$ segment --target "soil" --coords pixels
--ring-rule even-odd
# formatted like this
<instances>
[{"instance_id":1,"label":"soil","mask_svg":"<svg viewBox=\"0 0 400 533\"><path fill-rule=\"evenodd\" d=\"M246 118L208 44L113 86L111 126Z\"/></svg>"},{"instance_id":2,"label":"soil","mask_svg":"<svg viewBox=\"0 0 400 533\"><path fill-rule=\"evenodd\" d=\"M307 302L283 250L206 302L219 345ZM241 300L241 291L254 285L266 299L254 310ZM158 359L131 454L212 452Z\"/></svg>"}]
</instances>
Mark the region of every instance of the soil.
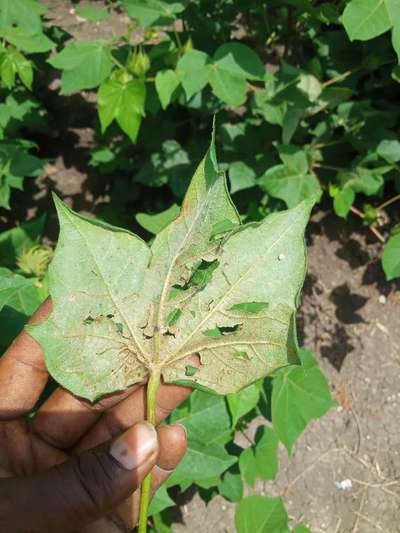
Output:
<instances>
[{"instance_id":1,"label":"soil","mask_svg":"<svg viewBox=\"0 0 400 533\"><path fill-rule=\"evenodd\" d=\"M314 214L308 232L309 268L302 299L299 324L303 344L315 352L333 390L338 406L321 419L310 424L298 441L291 457L281 447L279 476L275 482L261 483L247 493L279 495L284 498L292 525L301 521L310 527L313 533L400 533L400 432L398 426L400 402L400 283L386 283L380 264L381 246L357 218L344 221L335 216L325 207ZM56 124L61 128L43 156L50 158L45 175L29 182L25 193L13 192L16 203L10 216L1 216L2 230L50 208L49 191L54 189L76 209L84 213L95 212L97 204L108 202L109 183L89 166L87 148L94 143L93 129L81 127L80 117L93 113L89 93L64 98L56 95L57 79L49 95L49 103L74 110L75 116L68 116L64 122ZM173 525L173 533L234 533L234 505L219 497L214 498L207 506L196 493L189 492L181 509L181 520ZM98 25L77 19L71 3L61 0L45 0L52 18L75 36L87 38L103 38L109 36L98 32ZM106 31L115 36L124 31L127 22L121 17L113 19ZM51 218L47 229L51 241L56 230L55 218ZM335 483L350 479L351 487L345 490L337 490ZM394 206L390 214L399 217Z\"/></svg>"}]
</instances>

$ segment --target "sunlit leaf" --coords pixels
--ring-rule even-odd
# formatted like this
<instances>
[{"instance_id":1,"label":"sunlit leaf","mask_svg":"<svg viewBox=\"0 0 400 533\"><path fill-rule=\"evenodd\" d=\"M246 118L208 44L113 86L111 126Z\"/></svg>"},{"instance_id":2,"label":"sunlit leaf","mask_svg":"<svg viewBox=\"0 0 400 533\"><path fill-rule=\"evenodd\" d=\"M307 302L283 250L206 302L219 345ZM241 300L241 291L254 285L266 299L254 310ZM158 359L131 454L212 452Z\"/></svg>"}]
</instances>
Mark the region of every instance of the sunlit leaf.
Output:
<instances>
[{"instance_id":1,"label":"sunlit leaf","mask_svg":"<svg viewBox=\"0 0 400 533\"><path fill-rule=\"evenodd\" d=\"M297 346L293 331L298 293L303 282L305 269L304 229L313 203L304 202L294 209L271 215L259 223L242 226L222 241L212 239L214 225L224 220L240 222L226 190L225 179L217 167L213 143L194 175L178 217L157 234L150 248L130 232L76 214L56 199L61 228L59 243L49 270L51 292L54 308L49 320L29 329L43 347L48 368L53 377L72 392L91 400L141 381L151 373L155 361L162 361L161 368L164 381L189 383L225 394L234 392L280 367L296 361ZM254 302L268 303L268 308L257 313L232 310L234 305ZM192 353L198 353L202 362L193 377L186 374ZM171 288L184 287L182 297L170 298ZM180 327L171 335L168 327L176 318ZM249 357L237 357L237 351L246 351ZM123 324L123 334L117 325Z\"/></svg>"},{"instance_id":2,"label":"sunlit leaf","mask_svg":"<svg viewBox=\"0 0 400 533\"><path fill-rule=\"evenodd\" d=\"M64 48L56 55L47 61L54 67L63 70L61 81L63 94L79 91L83 89L90 89L96 87L107 78L111 71L113 63L110 56L111 52L103 42L99 41L73 41Z\"/></svg>"},{"instance_id":3,"label":"sunlit leaf","mask_svg":"<svg viewBox=\"0 0 400 533\"><path fill-rule=\"evenodd\" d=\"M142 0L123 0L123 5L129 15L139 21L140 25L145 27L153 25L163 25L172 23L175 19L177 14L183 11L187 3L187 0L146 0L145 2Z\"/></svg>"},{"instance_id":4,"label":"sunlit leaf","mask_svg":"<svg viewBox=\"0 0 400 533\"><path fill-rule=\"evenodd\" d=\"M123 130L130 138L132 142L136 142L137 137L142 118L144 115L144 109L146 97L146 90L145 83L141 80L133 80L125 82L118 79L108 80L101 84L98 94L98 110L103 133L115 118Z\"/></svg>"},{"instance_id":5,"label":"sunlit leaf","mask_svg":"<svg viewBox=\"0 0 400 533\"><path fill-rule=\"evenodd\" d=\"M136 220L142 227L148 231L153 234L157 234L169 224L179 214L180 210L179 205L174 204L164 211L155 214L139 213L135 216Z\"/></svg>"},{"instance_id":6,"label":"sunlit leaf","mask_svg":"<svg viewBox=\"0 0 400 533\"><path fill-rule=\"evenodd\" d=\"M302 366L290 366L279 371L274 379L272 398L272 420L275 433L290 453L294 443L311 420L322 416L335 404L332 399L327 381L311 353L305 350L300 350Z\"/></svg>"},{"instance_id":7,"label":"sunlit leaf","mask_svg":"<svg viewBox=\"0 0 400 533\"><path fill-rule=\"evenodd\" d=\"M160 71L156 74L155 84L163 109L165 109L170 103L175 90L176 90L180 83L179 77L174 70L168 69L170 70Z\"/></svg>"},{"instance_id":8,"label":"sunlit leaf","mask_svg":"<svg viewBox=\"0 0 400 533\"><path fill-rule=\"evenodd\" d=\"M276 497L258 496L249 496L241 501L236 508L235 517L236 533L289 533L288 522L288 516L281 498Z\"/></svg>"}]
</instances>

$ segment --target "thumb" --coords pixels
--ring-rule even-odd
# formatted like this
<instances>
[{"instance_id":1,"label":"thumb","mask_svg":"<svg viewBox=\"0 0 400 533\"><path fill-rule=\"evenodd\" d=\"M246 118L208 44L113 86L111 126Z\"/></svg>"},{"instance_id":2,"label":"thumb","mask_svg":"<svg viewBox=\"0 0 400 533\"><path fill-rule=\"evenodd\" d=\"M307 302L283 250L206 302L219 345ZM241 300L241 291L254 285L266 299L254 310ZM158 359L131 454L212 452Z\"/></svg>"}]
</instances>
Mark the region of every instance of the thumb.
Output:
<instances>
[{"instance_id":1,"label":"thumb","mask_svg":"<svg viewBox=\"0 0 400 533\"><path fill-rule=\"evenodd\" d=\"M158 445L157 434L153 426L145 422L137 424L118 437L115 441L85 452L78 456L72 458L66 462L29 478L8 480L3 480L4 488L0 493L6 493L11 506L10 511L10 526L7 531L26 531L29 523L29 532L49 531L54 532L77 529L108 513L119 503L124 500L137 489L143 479L151 470L155 464L158 453Z\"/></svg>"}]
</instances>

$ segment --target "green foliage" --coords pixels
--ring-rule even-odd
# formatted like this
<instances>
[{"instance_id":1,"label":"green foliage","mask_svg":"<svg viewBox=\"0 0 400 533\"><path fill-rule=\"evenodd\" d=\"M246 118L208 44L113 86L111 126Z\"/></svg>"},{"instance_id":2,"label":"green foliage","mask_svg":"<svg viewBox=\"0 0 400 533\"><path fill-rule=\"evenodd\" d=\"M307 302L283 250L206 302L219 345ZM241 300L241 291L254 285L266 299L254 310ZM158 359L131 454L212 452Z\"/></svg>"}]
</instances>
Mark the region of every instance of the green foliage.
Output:
<instances>
[{"instance_id":1,"label":"green foliage","mask_svg":"<svg viewBox=\"0 0 400 533\"><path fill-rule=\"evenodd\" d=\"M274 385L272 397L272 420L276 434L290 452L295 442L304 429L308 421L321 416L335 405L331 398L327 382L311 352L304 350L300 350L301 366L290 366L278 371L274 380Z\"/></svg>"},{"instance_id":2,"label":"green foliage","mask_svg":"<svg viewBox=\"0 0 400 533\"><path fill-rule=\"evenodd\" d=\"M397 168L400 157L397 114L391 112L391 96L397 90L397 58L389 42L399 51L400 18L398 4L393 0L350 0L341 13L336 5L324 4L314 7L307 3L286 3L281 9L274 5L263 7L252 1L248 7L255 25L245 25L239 31L248 37L227 38L231 30L236 27L243 6L239 3L229 7L202 1L124 0L121 4L132 21L122 36L107 40L58 39L43 28L41 17L46 10L35 0L1 1L0 8L0 35L4 38L0 54L0 78L5 89L12 90L20 84L31 90L34 82L36 54L47 54L48 65L61 71L61 94L93 89L97 92L97 106L102 133L116 139L119 134L115 121L131 142L142 144L144 149L133 182L158 188L167 184L174 198L164 205L150 206L153 213L161 212L174 202L180 203L187 187L190 162L199 157L204 142L193 142L194 134L199 138L213 111L226 109L220 114L223 169L229 170L230 192L247 198L247 212L241 213L245 220L258 220L284 203L293 208L304 199L329 192L336 215L345 218L364 211L364 195L375 197L398 187ZM101 25L115 15L112 6L105 8L77 4L76 11L78 15ZM103 168L129 170L125 155L108 149L108 162L98 163ZM1 205L9 206L11 189L16 186L14 177L4 177L0 186ZM265 48L283 43L284 51L273 68L268 68ZM174 125L179 114L186 118L189 135L175 134ZM378 78L388 97L379 98L373 82ZM144 33L133 45L129 33L133 29ZM291 26L294 19L303 21L299 27ZM167 129L157 128L161 118ZM378 216L369 224L377 227Z\"/></svg>"},{"instance_id":3,"label":"green foliage","mask_svg":"<svg viewBox=\"0 0 400 533\"><path fill-rule=\"evenodd\" d=\"M303 151L293 146L287 145L281 145L278 149L282 164L270 168L260 180L260 184L270 195L283 200L288 207L295 207L303 198L315 198L321 191L318 180L315 175L309 173L309 164L307 158L307 154Z\"/></svg>"},{"instance_id":4,"label":"green foliage","mask_svg":"<svg viewBox=\"0 0 400 533\"><path fill-rule=\"evenodd\" d=\"M393 46L400 58L400 6L396 0L351 0L343 12L343 23L348 34L351 39L368 40L378 36L392 29L392 40Z\"/></svg>"},{"instance_id":5,"label":"green foliage","mask_svg":"<svg viewBox=\"0 0 400 533\"><path fill-rule=\"evenodd\" d=\"M187 0L180 1L170 0L149 0L145 2L138 0L123 0L122 2L129 15L138 20L139 24L144 27L155 25L162 25L169 24L176 19L176 15L184 10Z\"/></svg>"},{"instance_id":6,"label":"green foliage","mask_svg":"<svg viewBox=\"0 0 400 533\"><path fill-rule=\"evenodd\" d=\"M129 74L125 80L123 74L101 84L98 95L98 100L99 116L103 133L115 118L121 128L130 138L134 142L136 141L141 121L144 114L144 106L146 95L146 88L143 81L130 79ZM130 111L129 115L126 110Z\"/></svg>"},{"instance_id":7,"label":"green foliage","mask_svg":"<svg viewBox=\"0 0 400 533\"><path fill-rule=\"evenodd\" d=\"M289 533L288 522L288 517L282 500L279 498L259 496L249 496L241 501L236 509L235 522L237 533L252 533L256 532L263 533Z\"/></svg>"},{"instance_id":8,"label":"green foliage","mask_svg":"<svg viewBox=\"0 0 400 533\"><path fill-rule=\"evenodd\" d=\"M62 94L66 94L84 89L90 89L97 86L108 77L112 68L111 52L104 42L96 41L77 41L69 44L60 52L56 55L48 60L52 66L63 71L61 80Z\"/></svg>"},{"instance_id":9,"label":"green foliage","mask_svg":"<svg viewBox=\"0 0 400 533\"><path fill-rule=\"evenodd\" d=\"M139 213L135 216L136 220L144 229L153 234L156 234L163 230L164 228L176 218L180 211L180 207L175 204L173 204L166 210L156 214Z\"/></svg>"},{"instance_id":10,"label":"green foliage","mask_svg":"<svg viewBox=\"0 0 400 533\"><path fill-rule=\"evenodd\" d=\"M256 496L250 496L243 499L237 507L235 517L235 522L237 533L291 533L311 533L309 529L302 524L297 525L293 530L290 530L288 524L288 516L281 498L276 497Z\"/></svg>"},{"instance_id":11,"label":"green foliage","mask_svg":"<svg viewBox=\"0 0 400 533\"><path fill-rule=\"evenodd\" d=\"M40 31L42 26L40 15L44 14L46 10L44 6L35 0L0 0L0 27L13 27L14 24L25 30L35 32Z\"/></svg>"},{"instance_id":12,"label":"green foliage","mask_svg":"<svg viewBox=\"0 0 400 533\"><path fill-rule=\"evenodd\" d=\"M10 230L0 233L0 351L7 347L21 330L26 321L48 295L47 284L44 279L45 273L50 256L48 250L45 262L41 253L39 264L35 255L44 225L44 217Z\"/></svg>"},{"instance_id":13,"label":"green foliage","mask_svg":"<svg viewBox=\"0 0 400 533\"><path fill-rule=\"evenodd\" d=\"M278 439L273 429L261 426L258 429L255 440L255 444L241 452L239 459L239 467L244 479L250 486L254 486L256 479L269 480L274 480L276 476L278 468L278 459L277 455L278 443Z\"/></svg>"},{"instance_id":14,"label":"green foliage","mask_svg":"<svg viewBox=\"0 0 400 533\"><path fill-rule=\"evenodd\" d=\"M33 144L22 140L12 142L0 141L0 207L10 209L10 196L12 187L23 191L23 179L27 176L36 176L40 174L42 169L42 161L27 151L34 146Z\"/></svg>"},{"instance_id":15,"label":"green foliage","mask_svg":"<svg viewBox=\"0 0 400 533\"><path fill-rule=\"evenodd\" d=\"M238 420L254 409L258 404L260 396L260 383L257 382L244 388L236 394L227 394L227 400L232 419L232 427L236 427Z\"/></svg>"},{"instance_id":16,"label":"green foliage","mask_svg":"<svg viewBox=\"0 0 400 533\"><path fill-rule=\"evenodd\" d=\"M399 233L390 237L385 247L382 259L383 266L387 279L390 280L400 276L400 235Z\"/></svg>"}]
</instances>

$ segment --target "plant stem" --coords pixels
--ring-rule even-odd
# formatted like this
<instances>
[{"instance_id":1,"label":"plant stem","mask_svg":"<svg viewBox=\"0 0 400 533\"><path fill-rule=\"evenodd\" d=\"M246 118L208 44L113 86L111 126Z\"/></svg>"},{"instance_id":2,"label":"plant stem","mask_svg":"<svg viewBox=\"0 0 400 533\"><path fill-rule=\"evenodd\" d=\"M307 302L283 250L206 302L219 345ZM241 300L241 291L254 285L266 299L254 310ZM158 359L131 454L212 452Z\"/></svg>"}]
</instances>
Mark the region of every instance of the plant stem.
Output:
<instances>
[{"instance_id":1,"label":"plant stem","mask_svg":"<svg viewBox=\"0 0 400 533\"><path fill-rule=\"evenodd\" d=\"M322 83L320 87L325 88L333 84L343 81L349 76L357 70L358 69L353 69L355 70L348 70L345 72L341 74Z\"/></svg>"},{"instance_id":2,"label":"plant stem","mask_svg":"<svg viewBox=\"0 0 400 533\"><path fill-rule=\"evenodd\" d=\"M146 410L146 420L153 425L155 425L156 419L156 401L157 393L160 383L160 371L156 370L151 373L148 382L147 387ZM151 485L152 477L150 472L143 481L141 485L140 508L140 512L138 529L138 533L147 533L148 511L151 492Z\"/></svg>"},{"instance_id":3,"label":"plant stem","mask_svg":"<svg viewBox=\"0 0 400 533\"><path fill-rule=\"evenodd\" d=\"M312 165L317 168L321 168L331 170L338 171L342 171L347 170L343 167L339 167L330 165L322 164L321 164L317 162Z\"/></svg>"},{"instance_id":4,"label":"plant stem","mask_svg":"<svg viewBox=\"0 0 400 533\"><path fill-rule=\"evenodd\" d=\"M347 140L346 138L343 138L339 139L335 139L335 140L324 143L323 142L315 144L313 148L318 149L336 145L339 144L347 142Z\"/></svg>"},{"instance_id":5,"label":"plant stem","mask_svg":"<svg viewBox=\"0 0 400 533\"><path fill-rule=\"evenodd\" d=\"M385 239L383 236L375 226L369 225L368 227L370 231L374 234L381 243L385 243ZM363 213L353 206L349 210L358 216L362 219L366 218L365 217Z\"/></svg>"},{"instance_id":6,"label":"plant stem","mask_svg":"<svg viewBox=\"0 0 400 533\"><path fill-rule=\"evenodd\" d=\"M182 53L183 48L181 40L178 32L174 23L173 30L174 34L178 48L179 52Z\"/></svg>"},{"instance_id":7,"label":"plant stem","mask_svg":"<svg viewBox=\"0 0 400 533\"><path fill-rule=\"evenodd\" d=\"M380 210L386 207L399 200L400 200L400 194L397 195L387 200L378 206L377 209Z\"/></svg>"},{"instance_id":8,"label":"plant stem","mask_svg":"<svg viewBox=\"0 0 400 533\"><path fill-rule=\"evenodd\" d=\"M113 56L112 52L110 52L110 56L113 63L119 67L119 68L124 70L127 68Z\"/></svg>"}]
</instances>

